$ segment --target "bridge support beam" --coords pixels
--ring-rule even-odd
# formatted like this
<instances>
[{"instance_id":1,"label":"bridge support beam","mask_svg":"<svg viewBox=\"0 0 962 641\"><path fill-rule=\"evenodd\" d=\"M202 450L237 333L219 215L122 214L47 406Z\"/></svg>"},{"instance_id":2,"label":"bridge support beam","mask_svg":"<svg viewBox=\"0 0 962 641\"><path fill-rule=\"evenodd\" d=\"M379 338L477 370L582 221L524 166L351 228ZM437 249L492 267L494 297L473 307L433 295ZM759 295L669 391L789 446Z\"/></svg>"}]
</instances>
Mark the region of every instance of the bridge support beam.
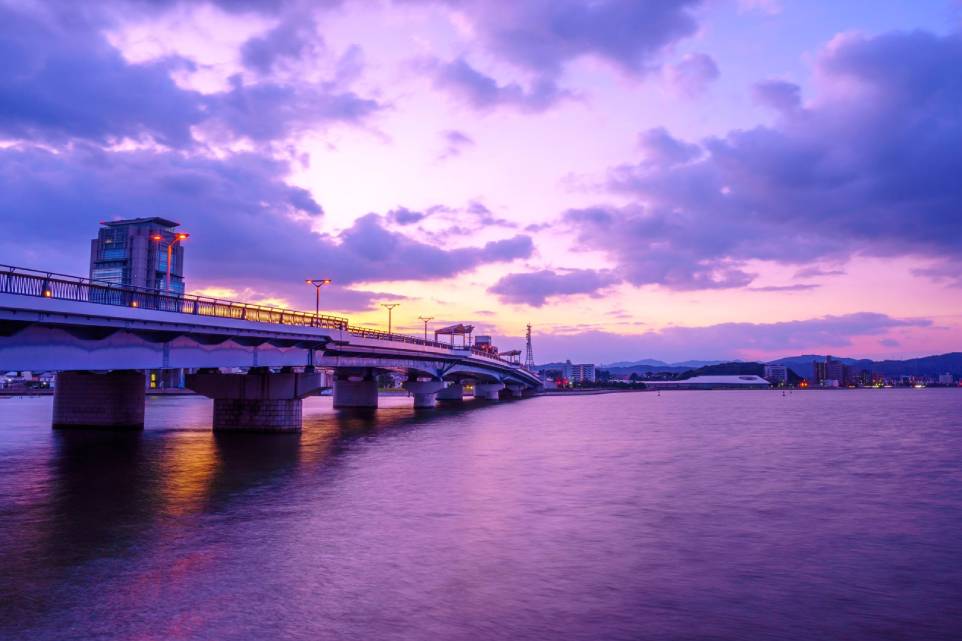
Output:
<instances>
[{"instance_id":1,"label":"bridge support beam","mask_svg":"<svg viewBox=\"0 0 962 641\"><path fill-rule=\"evenodd\" d=\"M436 396L437 400L442 403L459 403L463 402L464 388L461 383L452 383L443 389L439 390Z\"/></svg>"},{"instance_id":2,"label":"bridge support beam","mask_svg":"<svg viewBox=\"0 0 962 641\"><path fill-rule=\"evenodd\" d=\"M444 383L441 381L407 381L401 386L406 390L414 395L414 408L419 409L434 408L436 404L437 394L444 389Z\"/></svg>"},{"instance_id":3,"label":"bridge support beam","mask_svg":"<svg viewBox=\"0 0 962 641\"><path fill-rule=\"evenodd\" d=\"M56 376L52 423L54 428L144 429L145 374L139 371L119 370L104 374L81 371L60 372Z\"/></svg>"},{"instance_id":4,"label":"bridge support beam","mask_svg":"<svg viewBox=\"0 0 962 641\"><path fill-rule=\"evenodd\" d=\"M337 409L360 408L376 409L378 405L378 390L376 378L371 374L366 374L362 377L349 377L336 374L333 391L333 407Z\"/></svg>"},{"instance_id":5,"label":"bridge support beam","mask_svg":"<svg viewBox=\"0 0 962 641\"><path fill-rule=\"evenodd\" d=\"M505 387L503 383L475 383L475 398L479 399L495 401L499 400L499 392Z\"/></svg>"},{"instance_id":6,"label":"bridge support beam","mask_svg":"<svg viewBox=\"0 0 962 641\"><path fill-rule=\"evenodd\" d=\"M298 432L302 426L302 399L322 388L322 376L318 373L306 373L257 371L246 374L199 373L188 376L187 387L214 400L212 425L215 431L243 431Z\"/></svg>"}]
</instances>

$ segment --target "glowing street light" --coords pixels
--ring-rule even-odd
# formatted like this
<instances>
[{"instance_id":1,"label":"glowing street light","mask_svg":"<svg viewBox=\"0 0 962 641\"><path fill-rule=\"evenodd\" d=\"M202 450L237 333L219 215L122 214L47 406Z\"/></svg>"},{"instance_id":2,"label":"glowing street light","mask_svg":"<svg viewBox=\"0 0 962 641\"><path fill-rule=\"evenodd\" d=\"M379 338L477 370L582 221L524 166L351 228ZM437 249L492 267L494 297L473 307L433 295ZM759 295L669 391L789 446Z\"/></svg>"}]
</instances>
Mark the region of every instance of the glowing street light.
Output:
<instances>
[{"instance_id":1,"label":"glowing street light","mask_svg":"<svg viewBox=\"0 0 962 641\"><path fill-rule=\"evenodd\" d=\"M309 279L305 281L306 283L314 286L316 290L315 320L316 324L319 317L319 293L321 287L332 284L332 280L326 278L324 279Z\"/></svg>"},{"instance_id":2,"label":"glowing street light","mask_svg":"<svg viewBox=\"0 0 962 641\"><path fill-rule=\"evenodd\" d=\"M434 317L419 316L418 319L424 322L424 339L426 343L428 334L428 322L434 319Z\"/></svg>"},{"instance_id":3,"label":"glowing street light","mask_svg":"<svg viewBox=\"0 0 962 641\"><path fill-rule=\"evenodd\" d=\"M383 303L380 305L388 310L388 334L390 335L392 332L392 312L394 308L400 305L399 303Z\"/></svg>"},{"instance_id":4,"label":"glowing street light","mask_svg":"<svg viewBox=\"0 0 962 641\"><path fill-rule=\"evenodd\" d=\"M175 243L184 241L191 236L187 233L180 232L173 234L173 239L168 243L167 248L166 285L165 289L168 294L170 293L171 277L172 250ZM151 239L158 242L158 243L164 240L163 236L159 234L152 235Z\"/></svg>"}]
</instances>

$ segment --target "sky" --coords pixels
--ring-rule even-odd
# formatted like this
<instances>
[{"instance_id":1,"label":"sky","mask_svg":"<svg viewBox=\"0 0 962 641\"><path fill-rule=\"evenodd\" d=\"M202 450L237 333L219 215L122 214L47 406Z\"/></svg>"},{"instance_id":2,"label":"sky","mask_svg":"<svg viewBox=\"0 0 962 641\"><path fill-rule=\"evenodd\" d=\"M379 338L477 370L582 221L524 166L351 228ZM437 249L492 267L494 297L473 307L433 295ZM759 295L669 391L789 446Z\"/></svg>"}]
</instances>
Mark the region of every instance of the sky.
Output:
<instances>
[{"instance_id":1,"label":"sky","mask_svg":"<svg viewBox=\"0 0 962 641\"><path fill-rule=\"evenodd\" d=\"M605 362L645 359L767 359L807 353L898 359L962 349L962 4L957 0L359 0L103 0L99 2L0 0L0 263L87 276L90 240L103 220L157 215L179 221L186 232L185 276L189 293L310 310L315 298L307 278L332 278L322 293L324 310L376 328L387 324L382 302L396 302L394 328L414 334L424 331L418 316L433 316L432 326L468 322L506 349L523 347L524 327L531 322L536 361Z\"/></svg>"}]
</instances>

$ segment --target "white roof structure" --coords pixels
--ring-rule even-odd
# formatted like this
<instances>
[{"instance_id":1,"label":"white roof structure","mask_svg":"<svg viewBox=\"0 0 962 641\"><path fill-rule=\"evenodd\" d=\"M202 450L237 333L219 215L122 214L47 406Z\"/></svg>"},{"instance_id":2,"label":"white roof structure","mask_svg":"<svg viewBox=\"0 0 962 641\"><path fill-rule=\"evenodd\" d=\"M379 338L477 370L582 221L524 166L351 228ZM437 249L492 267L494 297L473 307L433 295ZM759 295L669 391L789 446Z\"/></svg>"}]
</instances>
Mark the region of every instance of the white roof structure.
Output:
<instances>
[{"instance_id":1,"label":"white roof structure","mask_svg":"<svg viewBox=\"0 0 962 641\"><path fill-rule=\"evenodd\" d=\"M657 389L701 389L766 388L771 387L771 383L765 379L756 375L704 375L682 380L660 381L645 381L646 387Z\"/></svg>"}]
</instances>

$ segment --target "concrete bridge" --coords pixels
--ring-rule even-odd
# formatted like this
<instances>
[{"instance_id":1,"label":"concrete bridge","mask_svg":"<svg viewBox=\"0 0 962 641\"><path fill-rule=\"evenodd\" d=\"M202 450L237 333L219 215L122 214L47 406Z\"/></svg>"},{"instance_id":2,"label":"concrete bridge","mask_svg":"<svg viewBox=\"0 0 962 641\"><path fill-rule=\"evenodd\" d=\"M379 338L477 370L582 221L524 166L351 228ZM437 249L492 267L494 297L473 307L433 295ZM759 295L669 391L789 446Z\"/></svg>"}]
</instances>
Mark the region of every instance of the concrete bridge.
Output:
<instances>
[{"instance_id":1,"label":"concrete bridge","mask_svg":"<svg viewBox=\"0 0 962 641\"><path fill-rule=\"evenodd\" d=\"M53 419L54 427L143 428L146 369L195 369L187 378L187 387L214 400L213 425L214 430L300 430L302 399L328 387L320 370L332 371L335 408L377 408L377 373L391 371L403 373L417 408L434 407L437 402L461 402L466 384L473 385L475 397L494 401L506 397L520 397L539 390L540 379L519 364L471 347L460 347L353 326L343 318L195 296L188 296L0 265L0 370L57 371ZM247 373L222 373L220 368L245 368Z\"/></svg>"}]
</instances>

